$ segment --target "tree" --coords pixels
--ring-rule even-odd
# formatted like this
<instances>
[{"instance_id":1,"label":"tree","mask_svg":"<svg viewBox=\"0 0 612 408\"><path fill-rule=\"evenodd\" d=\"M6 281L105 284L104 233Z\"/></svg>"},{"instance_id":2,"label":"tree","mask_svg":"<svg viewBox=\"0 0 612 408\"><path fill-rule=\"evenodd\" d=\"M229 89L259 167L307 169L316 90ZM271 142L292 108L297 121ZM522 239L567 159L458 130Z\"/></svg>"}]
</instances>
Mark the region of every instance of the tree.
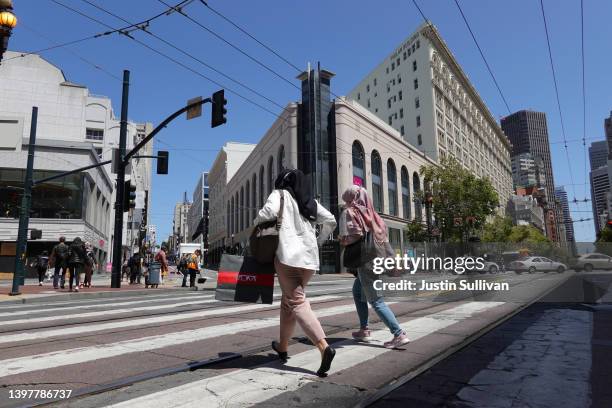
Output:
<instances>
[{"instance_id":1,"label":"tree","mask_svg":"<svg viewBox=\"0 0 612 408\"><path fill-rule=\"evenodd\" d=\"M515 243L531 243L535 244L540 243L549 243L550 241L540 230L530 225L521 225L512 227L512 230L508 237L508 241Z\"/></svg>"},{"instance_id":2,"label":"tree","mask_svg":"<svg viewBox=\"0 0 612 408\"><path fill-rule=\"evenodd\" d=\"M426 191L416 194L421 199L431 196L432 213L441 232L442 241L466 242L469 237L482 229L488 217L494 213L500 201L497 194L488 178L479 178L463 167L454 158L442 158L440 165L429 165L421 167L420 172L423 176Z\"/></svg>"},{"instance_id":3,"label":"tree","mask_svg":"<svg viewBox=\"0 0 612 408\"><path fill-rule=\"evenodd\" d=\"M492 220L484 225L482 237L482 242L498 243L507 242L510 235L513 227L511 218L499 216L495 216Z\"/></svg>"},{"instance_id":4,"label":"tree","mask_svg":"<svg viewBox=\"0 0 612 408\"><path fill-rule=\"evenodd\" d=\"M426 229L422 223L416 220L414 220L409 223L405 229L406 237L408 240L408 242L422 242L427 241L428 235Z\"/></svg>"}]
</instances>

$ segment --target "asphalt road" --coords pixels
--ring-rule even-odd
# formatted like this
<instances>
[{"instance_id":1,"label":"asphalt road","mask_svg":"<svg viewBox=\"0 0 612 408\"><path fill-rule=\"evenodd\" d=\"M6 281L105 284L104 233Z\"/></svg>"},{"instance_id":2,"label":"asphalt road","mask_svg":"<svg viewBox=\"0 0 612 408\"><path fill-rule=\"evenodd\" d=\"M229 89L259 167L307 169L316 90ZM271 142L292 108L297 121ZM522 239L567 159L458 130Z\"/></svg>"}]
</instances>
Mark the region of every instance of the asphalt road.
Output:
<instances>
[{"instance_id":1,"label":"asphalt road","mask_svg":"<svg viewBox=\"0 0 612 408\"><path fill-rule=\"evenodd\" d=\"M551 289L574 279L574 271L561 274L486 275L487 280L508 282L512 289L507 293L474 292L460 295L441 291L397 297L388 302L413 341L401 350L386 350L381 344L392 337L371 313L374 342L367 344L354 342L349 335L358 325L351 293L353 279L349 277L318 276L306 291L330 341L339 350L329 376L322 379L314 376L320 357L298 328L289 350L290 359L287 365L281 365L270 352L269 343L278 336L278 305L244 304L216 301L212 290L159 292L144 295L68 300L59 298L41 303L0 306L0 407L24 406L53 401L53 398L18 399L19 390L70 390L72 398L54 405L81 407L122 406L129 407L220 406L328 406L349 407L367 400L396 379L420 373L472 341L492 326ZM234 358L238 353L241 357L207 366L202 363L225 357ZM426 280L439 280L447 277L425 276Z\"/></svg>"}]
</instances>

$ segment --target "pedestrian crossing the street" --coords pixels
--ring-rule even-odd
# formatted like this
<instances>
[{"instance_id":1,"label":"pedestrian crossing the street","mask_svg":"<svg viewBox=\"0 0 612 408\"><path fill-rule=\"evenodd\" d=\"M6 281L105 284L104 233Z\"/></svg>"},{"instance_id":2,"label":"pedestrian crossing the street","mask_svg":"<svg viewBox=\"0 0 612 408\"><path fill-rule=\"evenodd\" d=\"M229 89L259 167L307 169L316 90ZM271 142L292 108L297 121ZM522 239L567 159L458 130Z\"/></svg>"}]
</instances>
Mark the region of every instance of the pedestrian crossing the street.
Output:
<instances>
[{"instance_id":1,"label":"pedestrian crossing the street","mask_svg":"<svg viewBox=\"0 0 612 408\"><path fill-rule=\"evenodd\" d=\"M269 348L270 341L278 337L280 293L275 294L275 304L244 304L216 301L212 292L185 292L164 296L150 296L81 301L49 303L41 307L25 307L3 312L0 327L0 379L7 387L0 391L0 399L13 384L28 384L49 387L60 377L76 395L90 384L111 384L126 378L161 369L175 367L232 353L258 353ZM351 280L327 286L320 285L308 291L313 310L334 341L333 345L338 351L327 380L314 375L320 362L319 350L298 342L290 346L290 361L284 366L266 357L260 364L217 371L200 370L206 377L158 389L131 393L129 398L118 391L103 402L96 401L86 406L159 407L190 406L245 406L265 401L317 381L333 381L335 375L357 369L362 364L373 364L392 351L383 347L382 343L390 338L389 331L378 323L373 326L371 345L364 345L351 339L350 332L359 326L350 289L353 284ZM412 341L416 341L502 306L501 302L463 302L445 304L409 302L386 302L393 308Z\"/></svg>"}]
</instances>

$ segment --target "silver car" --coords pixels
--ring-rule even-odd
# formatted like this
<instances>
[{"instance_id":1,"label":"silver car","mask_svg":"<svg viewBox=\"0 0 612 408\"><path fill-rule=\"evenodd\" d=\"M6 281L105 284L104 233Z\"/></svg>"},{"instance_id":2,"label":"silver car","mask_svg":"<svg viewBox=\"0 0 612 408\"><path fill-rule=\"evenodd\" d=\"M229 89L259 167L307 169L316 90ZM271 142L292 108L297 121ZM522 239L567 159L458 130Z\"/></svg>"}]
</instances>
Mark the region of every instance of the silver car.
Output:
<instances>
[{"instance_id":1,"label":"silver car","mask_svg":"<svg viewBox=\"0 0 612 408\"><path fill-rule=\"evenodd\" d=\"M604 254L598 253L591 253L589 254L585 254L580 256L576 261L574 268L577 272L583 270L589 272L595 269L612 269L612 257Z\"/></svg>"},{"instance_id":2,"label":"silver car","mask_svg":"<svg viewBox=\"0 0 612 408\"><path fill-rule=\"evenodd\" d=\"M512 262L508 266L508 270L513 270L518 273L525 272L533 273L537 271L546 272L555 271L562 274L567 268L565 264L540 256L531 256L533 257L528 257Z\"/></svg>"}]
</instances>

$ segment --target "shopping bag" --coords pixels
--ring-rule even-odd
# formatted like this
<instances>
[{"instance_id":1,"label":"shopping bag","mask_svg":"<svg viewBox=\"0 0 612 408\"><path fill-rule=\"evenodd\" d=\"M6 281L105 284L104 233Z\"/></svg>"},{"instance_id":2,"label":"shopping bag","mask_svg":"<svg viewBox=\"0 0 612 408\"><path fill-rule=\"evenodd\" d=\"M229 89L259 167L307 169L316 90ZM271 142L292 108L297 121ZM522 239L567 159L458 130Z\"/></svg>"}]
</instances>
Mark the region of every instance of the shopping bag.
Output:
<instances>
[{"instance_id":1,"label":"shopping bag","mask_svg":"<svg viewBox=\"0 0 612 408\"><path fill-rule=\"evenodd\" d=\"M274 265L267 263L259 263L253 256L243 256L223 254L220 263L217 280L217 286L215 294L216 300L241 302L250 303L258 303L273 304L274 277Z\"/></svg>"}]
</instances>

